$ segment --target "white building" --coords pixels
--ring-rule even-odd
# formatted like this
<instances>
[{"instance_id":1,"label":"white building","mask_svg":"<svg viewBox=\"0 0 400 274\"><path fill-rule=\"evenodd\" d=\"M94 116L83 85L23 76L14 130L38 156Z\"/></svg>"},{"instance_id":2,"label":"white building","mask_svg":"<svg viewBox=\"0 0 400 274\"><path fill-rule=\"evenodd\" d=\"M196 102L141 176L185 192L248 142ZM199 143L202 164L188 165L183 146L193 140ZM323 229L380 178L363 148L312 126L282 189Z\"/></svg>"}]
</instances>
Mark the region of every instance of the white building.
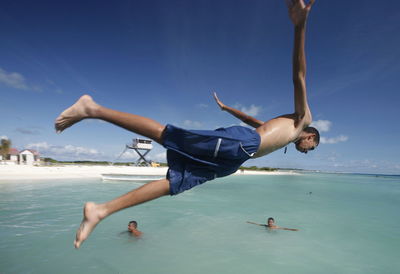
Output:
<instances>
[{"instance_id":1,"label":"white building","mask_svg":"<svg viewBox=\"0 0 400 274\"><path fill-rule=\"evenodd\" d=\"M10 148L8 154L5 158L4 160L2 156L0 156L1 164L8 164L13 165L18 163L19 157L19 152L18 150L14 148Z\"/></svg>"},{"instance_id":2,"label":"white building","mask_svg":"<svg viewBox=\"0 0 400 274\"><path fill-rule=\"evenodd\" d=\"M10 148L8 155L7 155L6 159L2 159L1 155L0 157L1 163L6 164L12 164L10 165L17 164L21 164L30 165L39 164L40 162L40 156L38 152L34 150L29 149L25 149L21 151L18 151L18 150L14 148Z\"/></svg>"},{"instance_id":3,"label":"white building","mask_svg":"<svg viewBox=\"0 0 400 274\"><path fill-rule=\"evenodd\" d=\"M40 159L39 154L37 151L28 149L23 149L19 154L19 164L21 164L32 165L40 162Z\"/></svg>"},{"instance_id":4,"label":"white building","mask_svg":"<svg viewBox=\"0 0 400 274\"><path fill-rule=\"evenodd\" d=\"M8 160L15 162L17 162L19 157L19 153L17 149L13 148L12 147L9 151L8 158Z\"/></svg>"}]
</instances>

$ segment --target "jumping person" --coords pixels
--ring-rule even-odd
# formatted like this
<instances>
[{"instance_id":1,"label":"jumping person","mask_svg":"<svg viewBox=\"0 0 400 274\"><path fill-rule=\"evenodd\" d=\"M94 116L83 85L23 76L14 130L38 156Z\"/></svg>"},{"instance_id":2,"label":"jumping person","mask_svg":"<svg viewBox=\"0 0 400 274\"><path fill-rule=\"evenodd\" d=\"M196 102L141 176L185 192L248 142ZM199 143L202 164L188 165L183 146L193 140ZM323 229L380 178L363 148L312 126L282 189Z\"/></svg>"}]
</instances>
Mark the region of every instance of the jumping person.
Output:
<instances>
[{"instance_id":1,"label":"jumping person","mask_svg":"<svg viewBox=\"0 0 400 274\"><path fill-rule=\"evenodd\" d=\"M88 95L82 96L74 105L62 112L55 122L55 127L58 133L86 118L95 118L109 122L130 131L150 138L167 148L167 159L169 168L165 179L154 181L144 185L109 202L98 204L91 202L85 203L82 222L77 232L74 244L77 249L101 220L118 211L167 195L175 195L217 177L222 177L233 173L248 159L264 156L293 142L297 150L304 153L315 148L319 142L319 132L314 128L308 126L313 122L307 100L305 79L306 73L306 65L304 48L307 17L314 1L305 4L303 0L293 0L288 2L289 16L294 25L293 75L294 91L294 113L280 116L265 122L258 120L222 103L215 94L215 99L220 108L228 112L254 128L253 130L246 127L236 126L207 131L200 130L194 131L189 131L170 125L163 125L151 119L106 108L98 104Z\"/></svg>"}]
</instances>

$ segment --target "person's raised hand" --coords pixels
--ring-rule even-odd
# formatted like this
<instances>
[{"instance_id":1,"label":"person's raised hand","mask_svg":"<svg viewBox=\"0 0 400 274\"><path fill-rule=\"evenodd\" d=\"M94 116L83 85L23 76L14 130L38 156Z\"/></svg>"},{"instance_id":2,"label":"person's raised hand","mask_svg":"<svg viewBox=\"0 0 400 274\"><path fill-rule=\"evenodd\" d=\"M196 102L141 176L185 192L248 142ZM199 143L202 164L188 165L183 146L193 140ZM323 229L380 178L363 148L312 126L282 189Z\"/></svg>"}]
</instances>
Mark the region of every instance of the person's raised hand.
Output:
<instances>
[{"instance_id":1,"label":"person's raised hand","mask_svg":"<svg viewBox=\"0 0 400 274\"><path fill-rule=\"evenodd\" d=\"M219 99L215 91L213 94L213 95L216 102L221 109L221 110L225 110L225 106Z\"/></svg>"},{"instance_id":2,"label":"person's raised hand","mask_svg":"<svg viewBox=\"0 0 400 274\"><path fill-rule=\"evenodd\" d=\"M294 25L297 26L305 23L307 19L308 14L310 11L313 4L314 4L315 0L310 0L306 5L304 0L285 0L288 7L289 16Z\"/></svg>"}]
</instances>

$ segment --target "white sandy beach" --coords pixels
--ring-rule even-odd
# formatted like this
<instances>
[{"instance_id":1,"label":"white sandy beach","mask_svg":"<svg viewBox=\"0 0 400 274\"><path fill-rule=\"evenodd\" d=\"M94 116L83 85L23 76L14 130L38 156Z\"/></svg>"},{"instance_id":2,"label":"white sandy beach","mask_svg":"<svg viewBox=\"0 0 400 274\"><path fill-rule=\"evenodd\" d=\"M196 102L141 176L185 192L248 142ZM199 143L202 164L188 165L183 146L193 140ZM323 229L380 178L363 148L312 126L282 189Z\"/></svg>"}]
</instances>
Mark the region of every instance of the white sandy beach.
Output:
<instances>
[{"instance_id":1,"label":"white sandy beach","mask_svg":"<svg viewBox=\"0 0 400 274\"><path fill-rule=\"evenodd\" d=\"M8 180L41 179L74 178L102 178L101 174L115 174L138 175L157 175L164 176L167 171L167 167L146 167L124 166L87 165L67 165L45 166L14 165L13 165L0 165L0 180ZM250 171L246 170L244 171L239 171L234 175L288 175L292 174L295 175L296 173L288 171L282 172L284 171Z\"/></svg>"}]
</instances>

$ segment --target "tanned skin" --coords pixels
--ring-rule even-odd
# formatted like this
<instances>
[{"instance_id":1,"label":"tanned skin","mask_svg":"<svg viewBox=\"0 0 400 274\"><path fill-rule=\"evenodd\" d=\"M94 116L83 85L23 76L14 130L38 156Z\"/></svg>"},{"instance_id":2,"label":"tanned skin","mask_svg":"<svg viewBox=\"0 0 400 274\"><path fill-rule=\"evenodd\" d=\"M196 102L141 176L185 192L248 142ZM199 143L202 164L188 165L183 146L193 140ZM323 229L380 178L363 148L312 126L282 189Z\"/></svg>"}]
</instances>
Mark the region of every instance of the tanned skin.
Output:
<instances>
[{"instance_id":1,"label":"tanned skin","mask_svg":"<svg viewBox=\"0 0 400 274\"><path fill-rule=\"evenodd\" d=\"M313 0L306 5L303 0L294 0L288 2L288 9L290 17L294 25L295 32L293 56L293 76L295 109L294 113L280 116L266 122L262 122L237 110L224 105L215 94L215 98L221 109L227 111L251 126L255 127L261 138L261 144L254 157L260 157L287 145L291 142L295 142L297 150L305 153L316 146L313 135L302 130L312 122L311 114L307 103L305 79L306 71L306 66L304 49L305 29L308 14L314 2ZM74 104L59 115L55 122L55 130L60 133L67 128L84 119L93 118L109 122L130 131L152 139L161 144L163 143L163 134L165 126L151 119L134 114L127 113L107 108L98 104L88 95L84 95ZM87 202L83 209L83 219L76 233L74 245L78 249L89 236L99 222L110 215L123 209L137 205L170 194L169 179L162 179L144 185L110 201L99 204Z\"/></svg>"},{"instance_id":2,"label":"tanned skin","mask_svg":"<svg viewBox=\"0 0 400 274\"><path fill-rule=\"evenodd\" d=\"M224 104L218 98L215 92L214 97L221 110L226 111L241 120L245 123L255 128L261 137L261 143L257 153L252 157L255 158L266 155L287 145L293 141L296 145L296 149L304 153L315 148L314 138L315 134L305 132L302 130L311 124L312 118L307 99L306 84L305 38L307 17L315 0L310 1L307 5L303 0L288 0L287 3L290 18L294 25L293 71L294 97L294 113L282 115L265 122L259 120Z\"/></svg>"},{"instance_id":3,"label":"tanned skin","mask_svg":"<svg viewBox=\"0 0 400 274\"><path fill-rule=\"evenodd\" d=\"M129 223L128 226L128 230L131 234L133 236L139 238L141 237L143 233L137 229L137 224L133 223Z\"/></svg>"}]
</instances>

